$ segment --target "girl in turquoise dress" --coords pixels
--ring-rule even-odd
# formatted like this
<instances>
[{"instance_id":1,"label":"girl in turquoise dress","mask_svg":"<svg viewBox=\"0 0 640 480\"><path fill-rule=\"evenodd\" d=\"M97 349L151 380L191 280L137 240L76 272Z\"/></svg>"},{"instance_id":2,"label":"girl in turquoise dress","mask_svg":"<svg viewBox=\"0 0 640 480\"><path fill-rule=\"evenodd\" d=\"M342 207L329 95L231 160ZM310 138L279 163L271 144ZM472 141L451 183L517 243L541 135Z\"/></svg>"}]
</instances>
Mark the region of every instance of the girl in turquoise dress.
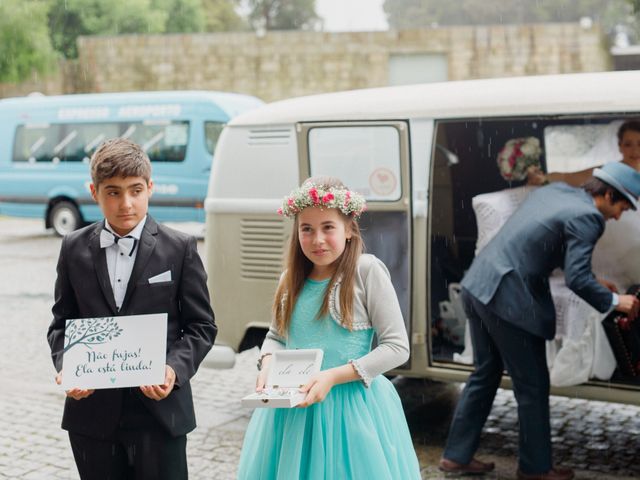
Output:
<instances>
[{"instance_id":1,"label":"girl in turquoise dress","mask_svg":"<svg viewBox=\"0 0 640 480\"><path fill-rule=\"evenodd\" d=\"M304 479L349 480L403 480L420 479L419 466L398 395L393 385L381 374L407 361L409 354L408 338L397 299L386 266L374 256L364 254L357 219L365 208L364 198L349 190L336 178L317 177L310 179L284 199L280 213L295 220L287 257L287 267L281 278L274 300L274 320L261 349L261 369L255 390L262 391L268 374L270 355L277 349L323 349L322 370L300 389L307 395L298 408L284 409L265 408L255 410L246 432L237 477L242 480L287 480ZM377 346L371 350L373 335L377 334Z\"/></svg>"}]
</instances>

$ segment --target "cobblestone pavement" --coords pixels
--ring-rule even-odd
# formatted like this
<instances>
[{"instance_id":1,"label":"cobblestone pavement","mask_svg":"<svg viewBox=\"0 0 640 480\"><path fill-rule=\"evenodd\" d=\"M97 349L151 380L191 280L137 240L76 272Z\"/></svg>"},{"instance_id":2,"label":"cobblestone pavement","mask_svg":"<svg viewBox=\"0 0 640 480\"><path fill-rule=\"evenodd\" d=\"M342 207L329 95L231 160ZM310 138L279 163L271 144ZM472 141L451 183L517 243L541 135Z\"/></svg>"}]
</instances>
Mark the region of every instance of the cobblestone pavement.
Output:
<instances>
[{"instance_id":1,"label":"cobblestone pavement","mask_svg":"<svg viewBox=\"0 0 640 480\"><path fill-rule=\"evenodd\" d=\"M65 432L59 428L64 395L53 383L53 370L45 337L49 320L56 261L60 240L43 230L40 221L0 218L0 353L0 366L3 373L2 392L0 399L0 479L48 480L49 479L78 479ZM637 458L640 445L640 408L621 405L552 397L552 425L555 457L559 463L578 469L578 479L614 479L637 478L640 474ZM256 350L238 354L235 368L227 370L200 369L193 382L193 387L199 426L188 438L190 478L197 480L234 479L243 435L251 413L240 406L239 399L251 390L254 382ZM444 386L424 381L397 379L396 384L404 401L424 479L444 478L436 467L458 390L457 386ZM497 462L496 472L484 478L492 479L514 478L517 437L516 408L511 392L500 391L483 435L479 457Z\"/></svg>"}]
</instances>

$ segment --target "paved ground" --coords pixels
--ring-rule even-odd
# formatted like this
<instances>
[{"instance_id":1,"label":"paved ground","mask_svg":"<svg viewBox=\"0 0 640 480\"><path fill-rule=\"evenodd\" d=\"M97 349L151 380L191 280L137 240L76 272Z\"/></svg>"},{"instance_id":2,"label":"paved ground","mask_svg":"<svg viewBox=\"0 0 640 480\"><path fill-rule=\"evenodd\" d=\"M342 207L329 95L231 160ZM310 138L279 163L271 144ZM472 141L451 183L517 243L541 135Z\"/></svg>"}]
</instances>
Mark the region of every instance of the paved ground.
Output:
<instances>
[{"instance_id":1,"label":"paved ground","mask_svg":"<svg viewBox=\"0 0 640 480\"><path fill-rule=\"evenodd\" d=\"M53 383L53 369L49 357L45 334L49 321L56 261L60 240L43 230L40 221L0 218L0 366L3 376L0 406L0 479L46 480L51 479L78 479L65 433L59 428L64 395ZM640 408L562 398L552 398L552 422L556 460L580 470L577 478L604 479L638 478L640 467L637 460L640 443ZM200 369L193 383L199 426L188 438L191 478L197 480L234 479L243 434L251 412L240 407L239 399L251 390L254 381L256 350L237 355L237 365L231 370ZM405 404L424 478L444 478L435 466L441 453L452 407L457 395L457 386L444 387L427 382L399 379L397 385ZM497 464L496 473L485 478L514 478L517 426L513 397L510 392L500 391L483 436L481 458L494 460ZM199 226L187 225L194 234L201 232Z\"/></svg>"}]
</instances>

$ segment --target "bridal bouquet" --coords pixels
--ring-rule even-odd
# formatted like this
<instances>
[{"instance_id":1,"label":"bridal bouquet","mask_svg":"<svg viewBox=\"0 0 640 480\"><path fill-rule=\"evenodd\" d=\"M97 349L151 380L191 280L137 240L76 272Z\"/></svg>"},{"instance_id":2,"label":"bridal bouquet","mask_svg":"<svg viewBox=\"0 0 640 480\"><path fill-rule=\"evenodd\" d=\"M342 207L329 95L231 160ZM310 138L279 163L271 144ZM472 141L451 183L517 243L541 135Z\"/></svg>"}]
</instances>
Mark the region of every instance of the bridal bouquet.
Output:
<instances>
[{"instance_id":1,"label":"bridal bouquet","mask_svg":"<svg viewBox=\"0 0 640 480\"><path fill-rule=\"evenodd\" d=\"M534 137L526 137L524 138L515 138L508 141L499 153L497 159L499 170L503 178L508 181L517 181L527 179L527 170L533 166L540 168L540 164L539 159L542 152L538 138Z\"/></svg>"}]
</instances>

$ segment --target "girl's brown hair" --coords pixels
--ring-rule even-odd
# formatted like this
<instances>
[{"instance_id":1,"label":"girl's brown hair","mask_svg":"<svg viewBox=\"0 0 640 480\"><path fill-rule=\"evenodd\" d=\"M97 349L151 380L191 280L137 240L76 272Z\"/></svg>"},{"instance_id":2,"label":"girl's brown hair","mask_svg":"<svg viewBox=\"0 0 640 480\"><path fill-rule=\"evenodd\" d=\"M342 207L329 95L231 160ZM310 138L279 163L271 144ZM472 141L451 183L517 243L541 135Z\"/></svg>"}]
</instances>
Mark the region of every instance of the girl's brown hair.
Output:
<instances>
[{"instance_id":1,"label":"girl's brown hair","mask_svg":"<svg viewBox=\"0 0 640 480\"><path fill-rule=\"evenodd\" d=\"M288 331L294 306L306 279L313 269L313 264L304 254L300 246L298 216L296 216L285 259L285 269L275 295L272 309L276 322L278 333L284 336ZM329 305L330 295L336 282L340 281L340 290L339 303L342 323L347 329L352 329L353 315L354 285L357 263L360 256L364 250L364 245L356 219L340 213L347 231L351 233L351 238L346 243L344 252L335 262L335 268L325 293L319 317L326 315L329 311ZM307 179L304 183L310 182L316 185L322 185L327 187L346 188L338 178L318 176Z\"/></svg>"}]
</instances>

